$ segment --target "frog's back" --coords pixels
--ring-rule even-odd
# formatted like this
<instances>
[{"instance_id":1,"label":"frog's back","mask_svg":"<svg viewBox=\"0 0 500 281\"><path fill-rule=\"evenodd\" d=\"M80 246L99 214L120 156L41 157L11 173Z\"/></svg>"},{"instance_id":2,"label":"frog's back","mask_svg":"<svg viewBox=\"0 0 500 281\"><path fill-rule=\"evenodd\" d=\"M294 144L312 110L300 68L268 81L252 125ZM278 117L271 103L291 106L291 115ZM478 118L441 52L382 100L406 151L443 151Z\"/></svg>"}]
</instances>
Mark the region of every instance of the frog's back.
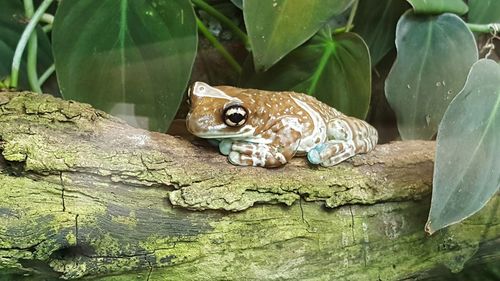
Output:
<instances>
[{"instance_id":1,"label":"frog's back","mask_svg":"<svg viewBox=\"0 0 500 281\"><path fill-rule=\"evenodd\" d=\"M313 97L306 94L288 91L269 91L253 89L243 89L226 86L220 86L219 88L225 92L232 94L232 96L238 97L254 105L254 107L271 114L274 113L278 115L294 115L294 109L300 108L304 110L304 105L318 113L326 123L343 114L334 108L329 106Z\"/></svg>"},{"instance_id":2,"label":"frog's back","mask_svg":"<svg viewBox=\"0 0 500 281\"><path fill-rule=\"evenodd\" d=\"M303 102L307 104L314 110L320 114L326 122L328 122L334 118L338 117L338 116L342 115L342 113L334 108L318 100L314 97L305 94L293 92L285 92L291 97L297 100L303 101Z\"/></svg>"}]
</instances>

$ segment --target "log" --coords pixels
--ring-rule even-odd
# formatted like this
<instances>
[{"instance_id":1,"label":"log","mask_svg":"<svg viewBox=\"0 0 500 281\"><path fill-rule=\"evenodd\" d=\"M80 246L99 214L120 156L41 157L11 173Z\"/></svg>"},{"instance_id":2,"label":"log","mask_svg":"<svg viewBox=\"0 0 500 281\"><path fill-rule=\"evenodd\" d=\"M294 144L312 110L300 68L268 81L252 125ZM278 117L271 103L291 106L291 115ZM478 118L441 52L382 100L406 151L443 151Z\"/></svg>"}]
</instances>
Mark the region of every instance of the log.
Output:
<instances>
[{"instance_id":1,"label":"log","mask_svg":"<svg viewBox=\"0 0 500 281\"><path fill-rule=\"evenodd\" d=\"M485 245L490 249L500 244L500 199L497 195L482 211L458 225L452 226L429 237L423 231L429 208L435 143L428 141L408 141L379 145L372 153L357 156L332 168L310 166L304 158L297 158L282 168L272 169L233 166L202 140L189 141L183 138L135 128L89 105L26 92L8 92L0 94L0 276L14 281L18 277L99 280L397 280L418 276L442 265L458 272L467 260Z\"/></svg>"}]
</instances>

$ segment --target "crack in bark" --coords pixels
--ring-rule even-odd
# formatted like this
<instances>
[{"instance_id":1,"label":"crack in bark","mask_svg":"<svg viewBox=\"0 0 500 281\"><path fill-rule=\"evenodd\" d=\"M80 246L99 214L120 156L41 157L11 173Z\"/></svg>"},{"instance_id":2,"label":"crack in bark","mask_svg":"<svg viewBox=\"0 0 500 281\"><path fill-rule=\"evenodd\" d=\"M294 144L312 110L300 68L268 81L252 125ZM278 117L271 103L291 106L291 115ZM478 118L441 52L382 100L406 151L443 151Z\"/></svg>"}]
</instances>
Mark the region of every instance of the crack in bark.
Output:
<instances>
[{"instance_id":1,"label":"crack in bark","mask_svg":"<svg viewBox=\"0 0 500 281\"><path fill-rule=\"evenodd\" d=\"M148 264L149 268L149 269L146 281L149 281L153 270L153 266L149 260L148 260L146 256L145 255L145 259Z\"/></svg>"},{"instance_id":2,"label":"crack in bark","mask_svg":"<svg viewBox=\"0 0 500 281\"><path fill-rule=\"evenodd\" d=\"M129 186L144 188L164 188L168 190L173 190L178 189L178 183L176 182L162 183L164 182L156 182L143 180L139 180L134 177L120 173L123 171L105 170L111 175L103 175L98 172L94 169L81 167L75 167L76 170L59 171L65 174L69 177L72 177L74 181L76 179L74 178L85 179L87 175L89 177L93 177L92 182L95 180L99 182L114 185L119 184ZM111 179L112 176L118 177L122 180L116 181ZM46 178L36 173L35 177L40 179ZM127 180L127 178L132 178L135 180ZM79 183L75 185L83 185ZM88 186L85 183L84 186ZM96 197L91 199L97 199Z\"/></svg>"},{"instance_id":3,"label":"crack in bark","mask_svg":"<svg viewBox=\"0 0 500 281\"><path fill-rule=\"evenodd\" d=\"M62 207L62 211L64 212L66 211L65 198L64 199L65 186L63 180L62 172L59 173L59 174L61 189L61 193Z\"/></svg>"},{"instance_id":4,"label":"crack in bark","mask_svg":"<svg viewBox=\"0 0 500 281\"><path fill-rule=\"evenodd\" d=\"M311 226L309 222L305 219L304 210L302 204L303 198L301 197L299 197L299 205L301 213L301 218L303 223L305 223L307 227L307 231L311 233L313 231L310 231Z\"/></svg>"},{"instance_id":5,"label":"crack in bark","mask_svg":"<svg viewBox=\"0 0 500 281\"><path fill-rule=\"evenodd\" d=\"M349 204L349 209L351 217L351 232L353 244L355 244L355 233L354 229L355 225L354 215L352 210L352 206L350 205Z\"/></svg>"},{"instance_id":6,"label":"crack in bark","mask_svg":"<svg viewBox=\"0 0 500 281\"><path fill-rule=\"evenodd\" d=\"M81 254L81 256L86 258L93 259L124 259L137 258L144 257L147 261L146 257L151 256L155 253L153 252L148 252L144 253L131 254L115 255L93 255Z\"/></svg>"},{"instance_id":7,"label":"crack in bark","mask_svg":"<svg viewBox=\"0 0 500 281\"><path fill-rule=\"evenodd\" d=\"M204 178L191 181L191 184L189 185L185 185L180 187L184 187L189 186L194 184L198 184L209 181L215 179L214 177L207 177L209 178ZM213 186L211 187L215 187L217 186Z\"/></svg>"},{"instance_id":8,"label":"crack in bark","mask_svg":"<svg viewBox=\"0 0 500 281\"><path fill-rule=\"evenodd\" d=\"M139 157L141 161L141 163L144 167L146 172L151 176L153 176L152 170L153 171L158 170L156 169L150 169L146 163L146 160L145 162L143 154L140 154Z\"/></svg>"},{"instance_id":9,"label":"crack in bark","mask_svg":"<svg viewBox=\"0 0 500 281\"><path fill-rule=\"evenodd\" d=\"M365 245L363 245L363 257L364 267L367 267L367 246Z\"/></svg>"},{"instance_id":10,"label":"crack in bark","mask_svg":"<svg viewBox=\"0 0 500 281\"><path fill-rule=\"evenodd\" d=\"M0 247L0 250L8 251L11 250L24 251L28 251L32 253L35 253L37 247L52 237L48 237L32 245L24 247L13 246L9 247Z\"/></svg>"},{"instance_id":11,"label":"crack in bark","mask_svg":"<svg viewBox=\"0 0 500 281\"><path fill-rule=\"evenodd\" d=\"M78 246L79 244L79 233L78 220L79 214L76 214L75 217L75 237L76 235L75 241L76 239L75 245Z\"/></svg>"}]
</instances>

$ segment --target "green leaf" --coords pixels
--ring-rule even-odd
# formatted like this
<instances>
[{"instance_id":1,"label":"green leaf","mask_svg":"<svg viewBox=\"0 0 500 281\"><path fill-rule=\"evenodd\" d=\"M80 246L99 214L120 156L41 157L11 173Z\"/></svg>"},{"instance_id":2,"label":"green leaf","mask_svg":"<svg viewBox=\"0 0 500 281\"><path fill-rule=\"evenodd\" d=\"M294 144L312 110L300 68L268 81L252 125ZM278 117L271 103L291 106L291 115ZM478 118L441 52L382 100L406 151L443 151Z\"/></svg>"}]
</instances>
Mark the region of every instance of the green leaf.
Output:
<instances>
[{"instance_id":1,"label":"green leaf","mask_svg":"<svg viewBox=\"0 0 500 281\"><path fill-rule=\"evenodd\" d=\"M494 60L482 59L474 64L471 69L464 88L451 103L444 116L438 132L431 208L428 221L426 225L426 231L432 233L440 229L463 220L481 209L500 188L500 67Z\"/></svg>"},{"instance_id":2,"label":"green leaf","mask_svg":"<svg viewBox=\"0 0 500 281\"><path fill-rule=\"evenodd\" d=\"M369 47L372 63L372 65L376 65L394 46L395 33L397 21L403 13L407 10L409 6L405 1L397 0L386 0L382 1L364 0L360 0L354 23L354 27L353 31L359 34L365 41Z\"/></svg>"},{"instance_id":3,"label":"green leaf","mask_svg":"<svg viewBox=\"0 0 500 281\"><path fill-rule=\"evenodd\" d=\"M243 9L243 0L231 0L232 3L236 6L241 9Z\"/></svg>"},{"instance_id":4,"label":"green leaf","mask_svg":"<svg viewBox=\"0 0 500 281\"><path fill-rule=\"evenodd\" d=\"M500 22L500 0L469 0L468 4L469 8L468 21L471 23L483 24L496 23Z\"/></svg>"},{"instance_id":5,"label":"green leaf","mask_svg":"<svg viewBox=\"0 0 500 281\"><path fill-rule=\"evenodd\" d=\"M246 26L254 57L254 63L258 72L269 68L291 51L303 43L318 31L330 18L343 12L349 7L353 0L281 0L265 1L245 0L243 3L243 13Z\"/></svg>"},{"instance_id":6,"label":"green leaf","mask_svg":"<svg viewBox=\"0 0 500 281\"><path fill-rule=\"evenodd\" d=\"M469 70L473 63L477 61L478 53L475 41L471 32L460 18L453 14L445 14L437 16L417 16L409 11L403 15L398 23L396 35L397 58L386 81L385 89L387 98L396 115L400 134L403 139L430 139L437 133L437 128L448 105L455 96L463 87Z\"/></svg>"},{"instance_id":7,"label":"green leaf","mask_svg":"<svg viewBox=\"0 0 500 281\"><path fill-rule=\"evenodd\" d=\"M465 15L468 11L468 6L461 0L407 0L412 6L415 13L418 14L439 14L448 12L460 15Z\"/></svg>"},{"instance_id":8,"label":"green leaf","mask_svg":"<svg viewBox=\"0 0 500 281\"><path fill-rule=\"evenodd\" d=\"M180 103L189 78L196 52L197 42L196 24L193 8L188 0L103 0L101 1L62 1L57 11L53 32L53 43L57 75L63 97L89 103L96 107L123 118L133 125L161 131L165 130L173 119Z\"/></svg>"},{"instance_id":9,"label":"green leaf","mask_svg":"<svg viewBox=\"0 0 500 281\"><path fill-rule=\"evenodd\" d=\"M28 22L25 16L22 2L9 0L0 0L0 58L0 80L4 80L8 76L10 76L13 57L18 42ZM52 63L52 53L50 43L46 34L38 26L37 31L38 44L37 59L37 69L40 74L48 68ZM26 48L21 62L20 77L18 88L23 89L30 89L27 77L26 63L27 59L27 50Z\"/></svg>"},{"instance_id":10,"label":"green leaf","mask_svg":"<svg viewBox=\"0 0 500 281\"><path fill-rule=\"evenodd\" d=\"M343 33L332 38L330 32L322 30L307 43L293 51L281 61L264 73L254 73L253 67L246 65L242 76L245 80L241 81L242 86L271 90L290 90L309 94L349 115L365 119L369 106L371 91L371 68L368 48L362 39L356 33Z\"/></svg>"}]
</instances>

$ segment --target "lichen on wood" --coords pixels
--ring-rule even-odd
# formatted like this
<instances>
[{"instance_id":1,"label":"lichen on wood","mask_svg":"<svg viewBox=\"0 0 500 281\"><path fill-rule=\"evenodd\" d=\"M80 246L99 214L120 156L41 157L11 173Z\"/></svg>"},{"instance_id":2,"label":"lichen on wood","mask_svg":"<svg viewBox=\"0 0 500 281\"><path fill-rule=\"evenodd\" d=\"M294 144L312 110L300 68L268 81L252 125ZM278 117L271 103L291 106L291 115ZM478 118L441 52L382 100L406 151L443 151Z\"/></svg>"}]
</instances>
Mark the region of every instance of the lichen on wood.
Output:
<instances>
[{"instance_id":1,"label":"lichen on wood","mask_svg":"<svg viewBox=\"0 0 500 281\"><path fill-rule=\"evenodd\" d=\"M83 278L99 280L239 280L343 280L396 280L415 275L443 263L456 271L477 251L480 242L500 240L498 196L480 213L460 225L442 231L430 237L425 236L423 226L428 212L434 150L434 142L396 142L380 146L372 153L355 157L333 168L321 168L309 165L299 157L281 169L237 167L228 164L225 158L201 142L193 143L177 137L133 128L121 121L88 105L30 93L0 93L0 263L0 276L33 275L68 279Z\"/></svg>"}]
</instances>

